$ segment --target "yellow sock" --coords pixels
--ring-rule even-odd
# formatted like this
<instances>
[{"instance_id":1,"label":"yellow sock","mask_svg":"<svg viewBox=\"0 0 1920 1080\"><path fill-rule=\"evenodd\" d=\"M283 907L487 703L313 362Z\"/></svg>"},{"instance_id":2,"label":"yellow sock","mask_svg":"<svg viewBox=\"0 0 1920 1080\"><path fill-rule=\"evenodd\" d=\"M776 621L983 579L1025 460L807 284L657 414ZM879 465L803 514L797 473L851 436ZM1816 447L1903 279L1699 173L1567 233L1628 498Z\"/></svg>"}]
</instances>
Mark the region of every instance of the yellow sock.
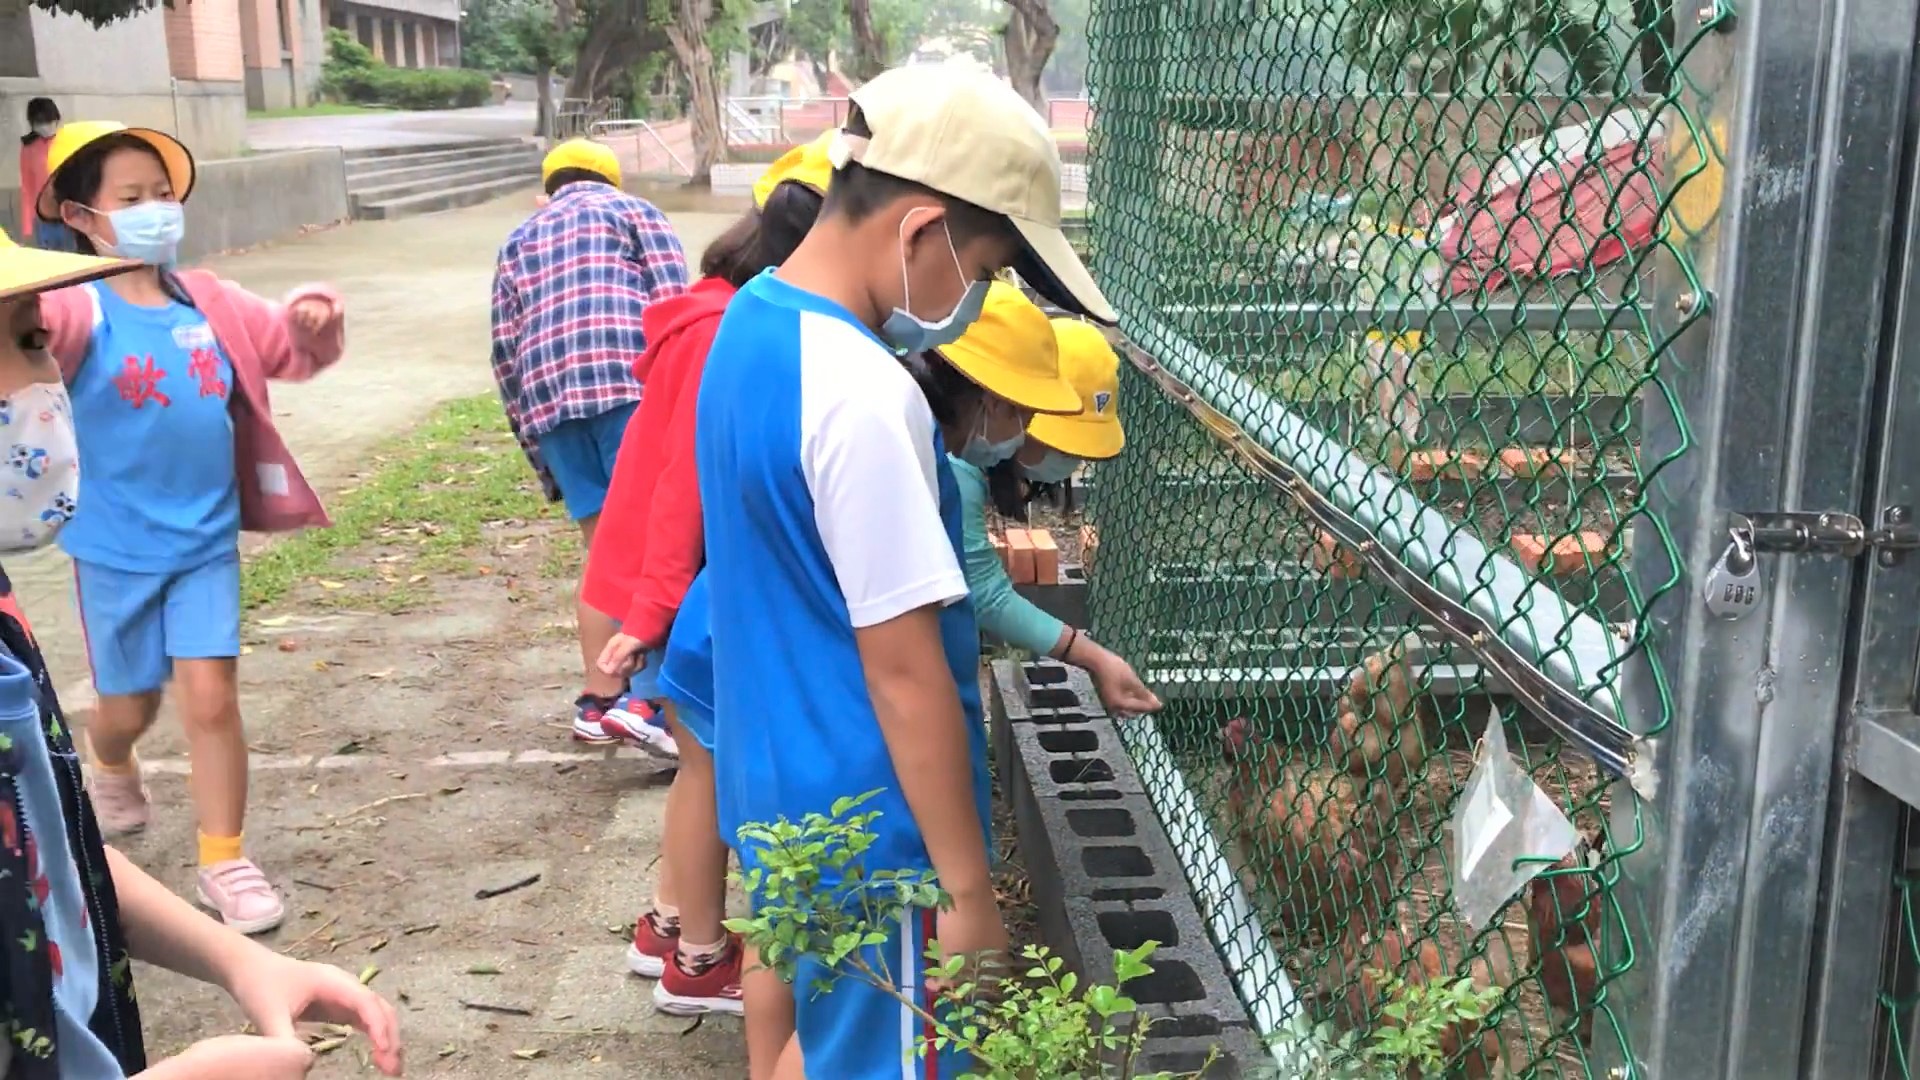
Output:
<instances>
[{"instance_id":1,"label":"yellow sock","mask_svg":"<svg viewBox=\"0 0 1920 1080\"><path fill-rule=\"evenodd\" d=\"M200 833L198 838L199 846L199 864L204 867L241 858L243 850L243 836L221 837Z\"/></svg>"}]
</instances>

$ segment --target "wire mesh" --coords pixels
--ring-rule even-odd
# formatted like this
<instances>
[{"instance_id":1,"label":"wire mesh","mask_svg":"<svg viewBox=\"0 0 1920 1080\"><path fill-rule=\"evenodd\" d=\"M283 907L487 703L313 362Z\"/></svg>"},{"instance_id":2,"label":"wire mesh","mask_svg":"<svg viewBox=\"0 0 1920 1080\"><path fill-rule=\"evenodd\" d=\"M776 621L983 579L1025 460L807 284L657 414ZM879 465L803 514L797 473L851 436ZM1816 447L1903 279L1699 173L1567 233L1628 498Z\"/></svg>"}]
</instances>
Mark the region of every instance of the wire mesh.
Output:
<instances>
[{"instance_id":1,"label":"wire mesh","mask_svg":"<svg viewBox=\"0 0 1920 1080\"><path fill-rule=\"evenodd\" d=\"M1690 239L1714 204L1678 196L1719 161L1682 61L1723 14L1657 0L1101 0L1093 16L1088 255L1137 359L1122 380L1128 451L1099 469L1089 510L1102 542L1091 602L1095 632L1138 665L1169 703L1155 720L1121 728L1164 817L1191 793L1214 843L1177 842L1230 969L1257 970L1233 941L1268 940L1280 962L1241 979L1242 995L1363 1040L1393 1022L1378 974L1419 982L1463 976L1499 995L1486 1020L1449 1027L1442 1046L1459 1075L1596 1076L1631 1057L1617 984L1636 959L1616 885L1620 859L1641 844L1637 802L1609 822L1618 783L1586 748L1515 704L1509 686L1489 675L1486 651L1439 630L1434 617L1249 461L1256 444L1373 530L1370 543L1489 619L1528 662L1626 725L1613 692L1628 674L1665 686L1665 674L1644 647L1646 609L1676 583L1637 580L1629 570L1635 545L1676 545L1643 496L1672 457L1648 460L1637 435L1652 411L1686 432L1662 373L1669 343L1699 312L1651 303L1654 266L1696 296ZM1582 832L1583 848L1545 872L1478 932L1451 913L1448 827L1490 709L1502 718L1509 748ZM1634 732L1655 735L1670 721L1671 697L1659 692L1660 715L1633 717ZM1439 530L1404 528L1408 494ZM1244 890L1248 908L1219 900Z\"/></svg>"}]
</instances>

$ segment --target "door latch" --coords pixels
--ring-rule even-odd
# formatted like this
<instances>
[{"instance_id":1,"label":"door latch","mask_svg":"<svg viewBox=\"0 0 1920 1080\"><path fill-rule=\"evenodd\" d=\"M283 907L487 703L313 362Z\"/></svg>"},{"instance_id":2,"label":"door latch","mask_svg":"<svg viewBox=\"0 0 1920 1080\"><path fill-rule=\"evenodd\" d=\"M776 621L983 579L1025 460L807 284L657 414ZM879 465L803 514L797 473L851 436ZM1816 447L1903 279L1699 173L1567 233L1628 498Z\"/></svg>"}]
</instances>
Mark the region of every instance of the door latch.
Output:
<instances>
[{"instance_id":1,"label":"door latch","mask_svg":"<svg viewBox=\"0 0 1920 1080\"><path fill-rule=\"evenodd\" d=\"M1730 533L1747 550L1755 553L1804 554L1852 558L1873 550L1879 565L1887 567L1901 565L1907 553L1920 550L1920 524L1915 524L1913 508L1903 505L1885 507L1878 525L1870 529L1854 514L1838 512L1795 512L1767 511L1731 515Z\"/></svg>"}]
</instances>

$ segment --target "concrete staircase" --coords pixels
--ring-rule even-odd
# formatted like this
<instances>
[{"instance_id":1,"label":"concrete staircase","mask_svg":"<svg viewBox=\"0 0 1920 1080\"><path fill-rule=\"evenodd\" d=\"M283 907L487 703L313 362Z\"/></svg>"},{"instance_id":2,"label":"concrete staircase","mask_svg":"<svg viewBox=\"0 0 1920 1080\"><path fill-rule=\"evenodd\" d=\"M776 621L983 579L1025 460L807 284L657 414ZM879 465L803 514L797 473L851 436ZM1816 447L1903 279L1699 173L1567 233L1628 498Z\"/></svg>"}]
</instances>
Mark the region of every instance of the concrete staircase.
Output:
<instances>
[{"instance_id":1,"label":"concrete staircase","mask_svg":"<svg viewBox=\"0 0 1920 1080\"><path fill-rule=\"evenodd\" d=\"M541 155L536 145L513 138L348 150L345 154L348 193L355 220L384 220L471 205L538 186Z\"/></svg>"}]
</instances>

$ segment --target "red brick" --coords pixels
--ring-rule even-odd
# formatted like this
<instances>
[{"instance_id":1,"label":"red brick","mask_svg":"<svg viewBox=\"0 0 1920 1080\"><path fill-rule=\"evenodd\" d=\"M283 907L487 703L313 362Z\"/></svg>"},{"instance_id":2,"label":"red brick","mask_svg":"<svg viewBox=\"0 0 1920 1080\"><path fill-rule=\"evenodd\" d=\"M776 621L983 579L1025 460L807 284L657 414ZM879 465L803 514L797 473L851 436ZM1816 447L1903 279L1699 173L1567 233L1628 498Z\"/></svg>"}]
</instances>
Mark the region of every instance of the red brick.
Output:
<instances>
[{"instance_id":1,"label":"red brick","mask_svg":"<svg viewBox=\"0 0 1920 1080\"><path fill-rule=\"evenodd\" d=\"M1033 545L1035 576L1036 582L1040 584L1053 584L1059 581L1059 549L1054 537L1050 532L1044 529L1031 529L1028 533Z\"/></svg>"},{"instance_id":2,"label":"red brick","mask_svg":"<svg viewBox=\"0 0 1920 1080\"><path fill-rule=\"evenodd\" d=\"M1441 478L1468 479L1478 478L1484 473L1487 462L1485 455L1472 451L1438 450L1419 450L1407 454L1406 467L1414 481L1430 481Z\"/></svg>"},{"instance_id":3,"label":"red brick","mask_svg":"<svg viewBox=\"0 0 1920 1080\"><path fill-rule=\"evenodd\" d=\"M1548 477L1571 474L1580 470L1584 463L1580 454L1573 449L1549 447L1509 447L1500 451L1498 458L1503 468L1510 474L1517 477Z\"/></svg>"},{"instance_id":4,"label":"red brick","mask_svg":"<svg viewBox=\"0 0 1920 1080\"><path fill-rule=\"evenodd\" d=\"M1008 528L1005 533L1010 577L1015 584L1032 584L1036 582L1035 568L1034 545L1027 529Z\"/></svg>"},{"instance_id":5,"label":"red brick","mask_svg":"<svg viewBox=\"0 0 1920 1080\"><path fill-rule=\"evenodd\" d=\"M1605 535L1595 531L1583 531L1576 534L1562 536L1553 542L1550 555L1545 537L1537 534L1518 534L1511 539L1511 546L1522 563L1530 569L1537 570L1550 559L1552 572L1557 575L1576 573L1605 558L1607 547Z\"/></svg>"},{"instance_id":6,"label":"red brick","mask_svg":"<svg viewBox=\"0 0 1920 1080\"><path fill-rule=\"evenodd\" d=\"M1091 524L1082 524L1080 531L1081 562L1083 571L1091 574L1099 545L1099 539L1096 527Z\"/></svg>"},{"instance_id":7,"label":"red brick","mask_svg":"<svg viewBox=\"0 0 1920 1080\"><path fill-rule=\"evenodd\" d=\"M1313 565L1319 570L1335 578L1356 579L1364 575L1364 565L1357 555L1340 545L1336 538L1326 532L1317 532L1312 553Z\"/></svg>"}]
</instances>

